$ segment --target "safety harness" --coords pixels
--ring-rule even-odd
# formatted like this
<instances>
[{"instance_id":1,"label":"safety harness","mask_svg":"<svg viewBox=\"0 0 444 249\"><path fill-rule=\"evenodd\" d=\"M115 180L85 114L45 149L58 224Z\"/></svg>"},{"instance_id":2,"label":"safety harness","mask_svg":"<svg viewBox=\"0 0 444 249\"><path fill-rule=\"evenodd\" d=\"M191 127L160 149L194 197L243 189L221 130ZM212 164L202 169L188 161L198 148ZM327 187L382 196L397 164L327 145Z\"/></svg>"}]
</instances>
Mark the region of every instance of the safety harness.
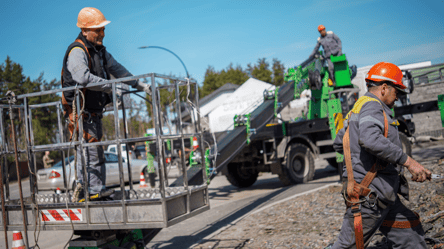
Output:
<instances>
[{"instance_id":1,"label":"safety harness","mask_svg":"<svg viewBox=\"0 0 444 249\"><path fill-rule=\"evenodd\" d=\"M347 175L347 181L346 196L344 192L344 198L346 201L347 207L351 207L351 211L354 217L354 226L356 245L356 249L364 249L363 228L361 210L361 203L366 202L374 206L377 202L377 195L373 190L368 187L376 176L378 170L384 169L385 167L380 165L379 158L365 176L363 180L359 183L354 180L353 169L351 157L350 142L349 126L348 126L344 135L343 140L344 157L346 165ZM384 220L382 226L397 228L409 228L414 227L420 224L419 214L415 213L419 219L411 221L394 221ZM375 101L381 104L377 99L366 96L359 98L351 111L346 116L347 121L352 113L358 114L364 104L370 101ZM385 112L383 109L384 121L384 137L388 138L388 127L389 129L388 120ZM375 200L371 204L370 200Z\"/></svg>"},{"instance_id":2,"label":"safety harness","mask_svg":"<svg viewBox=\"0 0 444 249\"><path fill-rule=\"evenodd\" d=\"M77 122L75 129L74 127L74 120L79 118L76 112L75 99L73 100L72 107L62 93L62 103L65 117L68 117L69 121L68 128L71 134L70 138L73 138L74 128L78 134L79 127ZM85 87L81 89L83 99L80 103L81 114L86 121L90 122L91 118L96 116L100 116L102 114L95 113L91 113L83 107L86 97L87 92ZM91 71L92 67L92 58L84 42L80 39L76 39L75 42L79 43L84 47L77 46L71 49L71 51L76 48L80 48L86 52L88 56L88 66ZM99 140L88 133L84 132L83 136L85 140L89 142L89 143L93 142L97 142L101 140ZM64 71L62 67L61 77L61 81L62 87L64 82L63 77Z\"/></svg>"},{"instance_id":3,"label":"safety harness","mask_svg":"<svg viewBox=\"0 0 444 249\"><path fill-rule=\"evenodd\" d=\"M71 106L65 97L64 92L62 95L62 103L64 115L68 120L68 129L70 133L70 141L77 141L79 133L79 115L81 115L88 122L92 119L90 118L99 114L87 112L84 107L87 93L86 88L82 88L80 92L81 99L80 104L80 113L77 113L76 104L76 98L74 97ZM78 177L75 172L75 180L77 183L73 195L73 202L82 202L85 200L80 198L80 194L83 189L83 185L78 182ZM88 66L91 71L92 65L91 60L91 56L84 42L80 39L76 39L75 42L79 43L84 47L78 46L72 48L70 52L74 49L78 47L82 49L87 53L88 57ZM101 141L87 132L85 130L83 133L83 138L89 143L96 142ZM77 171L77 153L75 153L74 167L76 173ZM64 70L62 67L61 76L61 84L63 89L64 78L63 80ZM98 193L98 194L90 196L90 200L102 197Z\"/></svg>"}]
</instances>

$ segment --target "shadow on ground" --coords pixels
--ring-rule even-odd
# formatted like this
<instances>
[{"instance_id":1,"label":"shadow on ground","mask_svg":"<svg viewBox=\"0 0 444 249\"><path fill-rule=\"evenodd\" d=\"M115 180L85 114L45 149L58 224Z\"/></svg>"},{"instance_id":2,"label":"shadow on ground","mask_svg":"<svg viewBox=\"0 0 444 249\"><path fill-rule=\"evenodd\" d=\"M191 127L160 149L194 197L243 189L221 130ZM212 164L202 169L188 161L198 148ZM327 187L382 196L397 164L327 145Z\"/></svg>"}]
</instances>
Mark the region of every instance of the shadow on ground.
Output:
<instances>
[{"instance_id":1,"label":"shadow on ground","mask_svg":"<svg viewBox=\"0 0 444 249\"><path fill-rule=\"evenodd\" d=\"M221 188L216 192L210 194L210 198L224 198L235 192L239 192L251 190L266 189L276 189L276 191L266 194L259 198L255 196L247 196L243 199L239 201L245 202L245 205L233 210L217 220L206 225L204 227L190 235L184 236L177 236L171 239L164 241L159 241L151 243L151 248L161 248L176 249L189 248L206 237L235 221L253 210L269 204L270 203L279 196L291 196L291 193L283 193L287 191L291 192L293 188L298 188L304 185L283 186L277 177L274 178L260 179L253 185L247 188L239 189L233 186L226 186ZM334 167L329 166L324 169L318 169L315 173L315 179L318 180L328 177L334 176L338 172ZM222 205L211 209L211 212L205 212L191 219L210 220L214 212L223 212L224 206ZM326 184L338 181L327 180L324 181L311 182L303 185ZM181 225L180 223L176 225Z\"/></svg>"}]
</instances>

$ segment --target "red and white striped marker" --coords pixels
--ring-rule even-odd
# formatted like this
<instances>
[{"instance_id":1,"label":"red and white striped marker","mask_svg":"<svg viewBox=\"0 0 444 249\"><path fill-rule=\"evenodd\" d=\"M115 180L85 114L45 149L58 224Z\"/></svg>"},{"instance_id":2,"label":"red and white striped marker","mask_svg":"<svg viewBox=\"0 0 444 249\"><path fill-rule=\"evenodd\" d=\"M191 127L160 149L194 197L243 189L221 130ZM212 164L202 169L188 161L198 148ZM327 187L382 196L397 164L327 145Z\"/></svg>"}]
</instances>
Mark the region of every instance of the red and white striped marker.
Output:
<instances>
[{"instance_id":1,"label":"red and white striped marker","mask_svg":"<svg viewBox=\"0 0 444 249\"><path fill-rule=\"evenodd\" d=\"M20 231L15 231L13 232L12 249L25 249L25 246L22 234Z\"/></svg>"},{"instance_id":2,"label":"red and white striped marker","mask_svg":"<svg viewBox=\"0 0 444 249\"><path fill-rule=\"evenodd\" d=\"M56 194L61 194L61 191L59 187L57 187L56 192Z\"/></svg>"},{"instance_id":3,"label":"red and white striped marker","mask_svg":"<svg viewBox=\"0 0 444 249\"><path fill-rule=\"evenodd\" d=\"M193 149L196 150L199 146L197 139L197 137L193 137Z\"/></svg>"},{"instance_id":4,"label":"red and white striped marker","mask_svg":"<svg viewBox=\"0 0 444 249\"><path fill-rule=\"evenodd\" d=\"M76 221L82 221L83 219L82 210L80 209L70 209L69 212L69 216L68 214L68 210L66 209L57 209L53 210L43 210L41 211L42 217L42 221L51 222L56 222L71 221L69 220Z\"/></svg>"},{"instance_id":5,"label":"red and white striped marker","mask_svg":"<svg viewBox=\"0 0 444 249\"><path fill-rule=\"evenodd\" d=\"M140 174L140 182L139 186L140 188L145 187L147 187L146 180L145 182L145 177L142 171Z\"/></svg>"}]
</instances>

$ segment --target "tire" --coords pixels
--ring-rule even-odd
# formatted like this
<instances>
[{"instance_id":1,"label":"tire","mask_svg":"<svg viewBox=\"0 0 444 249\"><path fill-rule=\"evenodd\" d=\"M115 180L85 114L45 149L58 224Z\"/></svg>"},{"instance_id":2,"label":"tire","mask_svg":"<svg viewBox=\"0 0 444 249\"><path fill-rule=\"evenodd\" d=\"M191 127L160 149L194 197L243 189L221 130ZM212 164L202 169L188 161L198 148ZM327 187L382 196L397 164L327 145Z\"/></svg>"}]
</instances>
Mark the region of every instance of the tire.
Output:
<instances>
[{"instance_id":1,"label":"tire","mask_svg":"<svg viewBox=\"0 0 444 249\"><path fill-rule=\"evenodd\" d=\"M227 180L234 186L238 187L239 188L245 188L250 186L254 184L256 181L258 177L258 171L251 167L252 165L249 163L245 162L243 163L231 163L227 165L227 169L228 173L226 176Z\"/></svg>"},{"instance_id":2,"label":"tire","mask_svg":"<svg viewBox=\"0 0 444 249\"><path fill-rule=\"evenodd\" d=\"M282 173L278 176L284 185L288 185L300 183L306 183L313 180L315 171L314 160L313 154L310 149L306 146L302 144L293 144L288 148L286 153L284 163L282 166Z\"/></svg>"},{"instance_id":3,"label":"tire","mask_svg":"<svg viewBox=\"0 0 444 249\"><path fill-rule=\"evenodd\" d=\"M399 138L401 142L401 147L404 153L411 157L412 155L412 151L411 144L407 136L403 133L399 132Z\"/></svg>"}]
</instances>

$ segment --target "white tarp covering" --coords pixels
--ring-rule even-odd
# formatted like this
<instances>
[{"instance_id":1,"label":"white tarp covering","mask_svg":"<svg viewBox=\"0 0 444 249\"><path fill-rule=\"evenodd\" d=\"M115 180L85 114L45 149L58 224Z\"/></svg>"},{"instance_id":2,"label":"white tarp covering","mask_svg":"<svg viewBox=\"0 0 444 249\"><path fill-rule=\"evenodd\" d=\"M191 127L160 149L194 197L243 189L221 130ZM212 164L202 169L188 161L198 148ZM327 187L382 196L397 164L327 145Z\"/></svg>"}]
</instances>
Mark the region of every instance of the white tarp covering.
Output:
<instances>
[{"instance_id":1,"label":"white tarp covering","mask_svg":"<svg viewBox=\"0 0 444 249\"><path fill-rule=\"evenodd\" d=\"M264 90L272 90L276 87L271 84L252 78L250 78L244 83L228 98L219 106L210 112L209 116L210 128L212 132L218 132L233 129L233 119L236 114L245 114L250 113L256 109L259 105L263 103L263 96Z\"/></svg>"},{"instance_id":2,"label":"white tarp covering","mask_svg":"<svg viewBox=\"0 0 444 249\"><path fill-rule=\"evenodd\" d=\"M200 111L201 117L205 117L207 115L215 109L224 103L232 94L233 93L222 93L214 98L209 102L206 104L202 106L200 106ZM197 116L196 117L197 119Z\"/></svg>"}]
</instances>

